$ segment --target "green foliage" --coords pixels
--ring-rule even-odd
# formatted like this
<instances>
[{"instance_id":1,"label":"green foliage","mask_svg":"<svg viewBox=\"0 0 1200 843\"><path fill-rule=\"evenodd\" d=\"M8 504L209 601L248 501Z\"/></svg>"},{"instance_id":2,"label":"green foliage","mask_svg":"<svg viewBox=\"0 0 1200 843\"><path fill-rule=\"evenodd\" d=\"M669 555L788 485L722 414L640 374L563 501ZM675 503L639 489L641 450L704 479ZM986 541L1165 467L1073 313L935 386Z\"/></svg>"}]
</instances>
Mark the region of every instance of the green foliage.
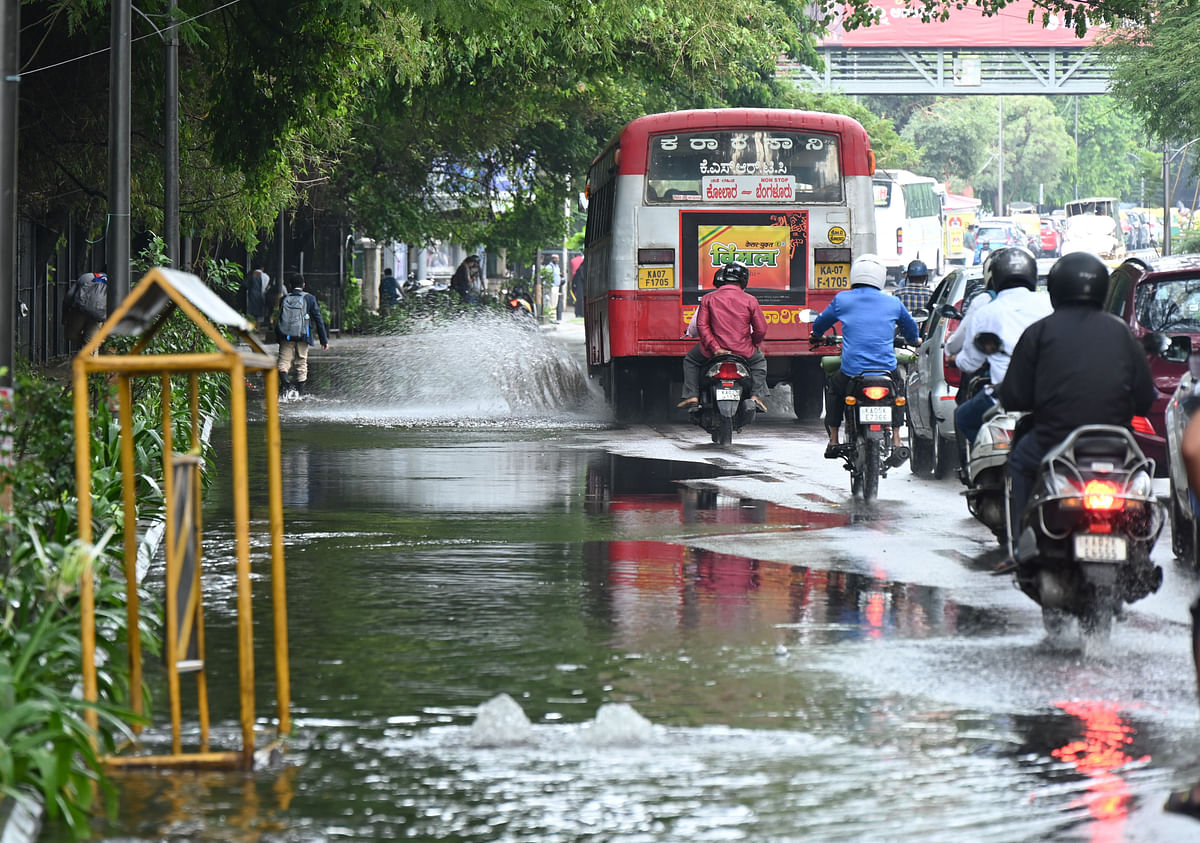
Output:
<instances>
[{"instance_id":1,"label":"green foliage","mask_svg":"<svg viewBox=\"0 0 1200 843\"><path fill-rule=\"evenodd\" d=\"M1154 20L1143 28L1126 26L1116 31L1107 43L1104 56L1115 63L1112 78L1112 89L1115 96L1141 118L1148 132L1160 142L1177 142L1195 137L1200 118L1200 93L1190 59L1195 56L1198 42L1196 32L1200 22L1200 10L1194 4L1174 1L1150 6L1155 12Z\"/></svg>"}]
</instances>

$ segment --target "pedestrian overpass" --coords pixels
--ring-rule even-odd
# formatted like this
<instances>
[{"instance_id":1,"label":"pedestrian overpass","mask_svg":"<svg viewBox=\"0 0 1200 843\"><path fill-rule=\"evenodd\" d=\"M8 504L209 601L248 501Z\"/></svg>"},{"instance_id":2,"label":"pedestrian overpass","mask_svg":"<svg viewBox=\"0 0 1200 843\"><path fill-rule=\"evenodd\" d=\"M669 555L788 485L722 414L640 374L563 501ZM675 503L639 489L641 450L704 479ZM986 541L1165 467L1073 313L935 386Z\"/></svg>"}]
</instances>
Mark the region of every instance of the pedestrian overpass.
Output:
<instances>
[{"instance_id":1,"label":"pedestrian overpass","mask_svg":"<svg viewBox=\"0 0 1200 843\"><path fill-rule=\"evenodd\" d=\"M1061 14L1042 21L1042 10L1033 8L1032 0L1018 0L989 18L973 6L954 11L948 21L923 23L910 9L881 0L871 0L877 11L877 24L847 32L836 19L830 26L830 35L818 46L825 68L819 69L796 64L780 64L779 75L814 90L852 95L1091 95L1107 93L1110 68L1101 61L1094 44L1095 32L1080 40L1066 26ZM1033 24L1028 18L1031 9L1036 13Z\"/></svg>"}]
</instances>

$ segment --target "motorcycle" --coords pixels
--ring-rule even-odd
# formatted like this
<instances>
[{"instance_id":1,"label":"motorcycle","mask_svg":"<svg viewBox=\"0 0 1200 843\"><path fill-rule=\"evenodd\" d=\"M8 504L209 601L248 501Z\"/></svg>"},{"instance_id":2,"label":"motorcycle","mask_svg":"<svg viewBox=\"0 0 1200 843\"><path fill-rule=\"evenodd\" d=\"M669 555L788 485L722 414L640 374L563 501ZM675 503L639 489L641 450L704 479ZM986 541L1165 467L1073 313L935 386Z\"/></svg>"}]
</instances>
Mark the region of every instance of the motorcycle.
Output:
<instances>
[{"instance_id":1,"label":"motorcycle","mask_svg":"<svg viewBox=\"0 0 1200 843\"><path fill-rule=\"evenodd\" d=\"M1102 637L1109 635L1113 619L1128 605L1158 590L1163 580L1163 570L1150 562L1150 554L1164 523L1163 507L1152 492L1153 462L1145 457L1128 429L1109 425L1089 425L1078 428L1045 456L1028 506L1022 515L1019 541L1016 550L1016 581L1021 590L1042 607L1045 628L1052 634L1061 633L1072 616L1077 619L1084 634Z\"/></svg>"},{"instance_id":2,"label":"motorcycle","mask_svg":"<svg viewBox=\"0 0 1200 843\"><path fill-rule=\"evenodd\" d=\"M501 298L507 311L516 318L523 319L536 319L531 294L525 282L518 282Z\"/></svg>"},{"instance_id":3,"label":"motorcycle","mask_svg":"<svg viewBox=\"0 0 1200 843\"><path fill-rule=\"evenodd\" d=\"M1002 545L1008 546L1008 508L1006 500L1006 467L1017 424L1027 413L1005 411L1001 404L996 404L983 417L983 425L970 447L966 470L967 489L964 493L970 514L991 530Z\"/></svg>"},{"instance_id":4,"label":"motorcycle","mask_svg":"<svg viewBox=\"0 0 1200 843\"><path fill-rule=\"evenodd\" d=\"M879 480L886 477L894 456L896 466L909 457L908 447L893 445L893 426L905 423L906 399L899 392L890 372L868 372L850 380L845 399L845 444L839 446L845 469L851 474L851 494L869 501L877 497ZM840 370L841 355L823 355L821 365L828 377ZM809 336L812 347L841 346L841 336ZM897 341L897 359L900 366L911 364L916 355Z\"/></svg>"},{"instance_id":5,"label":"motorcycle","mask_svg":"<svg viewBox=\"0 0 1200 843\"><path fill-rule=\"evenodd\" d=\"M712 442L719 445L729 445L732 441L732 435L735 430L739 432L755 420L758 410L753 398L753 383L748 361L741 356L730 354L716 356L708 361L702 369L699 384L699 403L689 410L693 422L711 434Z\"/></svg>"}]
</instances>

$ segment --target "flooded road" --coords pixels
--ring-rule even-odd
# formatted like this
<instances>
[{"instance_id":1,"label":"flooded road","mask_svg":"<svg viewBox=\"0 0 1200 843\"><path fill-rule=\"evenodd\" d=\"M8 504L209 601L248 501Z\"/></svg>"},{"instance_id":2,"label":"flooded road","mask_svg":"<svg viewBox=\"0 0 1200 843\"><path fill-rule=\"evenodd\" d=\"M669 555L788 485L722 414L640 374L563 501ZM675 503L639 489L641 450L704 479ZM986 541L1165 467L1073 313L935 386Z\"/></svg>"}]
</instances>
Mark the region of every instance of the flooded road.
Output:
<instances>
[{"instance_id":1,"label":"flooded road","mask_svg":"<svg viewBox=\"0 0 1200 843\"><path fill-rule=\"evenodd\" d=\"M416 374L449 348L474 343L468 330L372 350L369 366L351 341L314 360L325 394L284 406L284 473L294 735L283 764L251 774L165 772L122 776L119 821L96 828L101 837L124 840L717 841L1150 841L1196 839L1200 823L1160 810L1167 793L1200 780L1200 734L1185 610L1198 585L1170 559L1168 536L1155 549L1168 581L1160 593L1136 605L1103 648L1045 639L1036 605L989 571L998 557L989 533L969 518L955 481L932 481L894 470L870 508L851 502L844 472L820 459L823 433L778 411L719 450L686 424L614 430L586 388L572 346L542 335L489 337L501 347L523 343L539 364L517 380L468 359L448 378ZM229 501L217 482L206 514L209 687L217 740L237 741L233 542ZM255 543L256 623L269 627L266 536L260 529ZM266 643L257 654L261 729L270 731L272 656ZM228 476L226 441L217 431L217 474ZM266 494L254 494L252 516L265 525Z\"/></svg>"}]
</instances>

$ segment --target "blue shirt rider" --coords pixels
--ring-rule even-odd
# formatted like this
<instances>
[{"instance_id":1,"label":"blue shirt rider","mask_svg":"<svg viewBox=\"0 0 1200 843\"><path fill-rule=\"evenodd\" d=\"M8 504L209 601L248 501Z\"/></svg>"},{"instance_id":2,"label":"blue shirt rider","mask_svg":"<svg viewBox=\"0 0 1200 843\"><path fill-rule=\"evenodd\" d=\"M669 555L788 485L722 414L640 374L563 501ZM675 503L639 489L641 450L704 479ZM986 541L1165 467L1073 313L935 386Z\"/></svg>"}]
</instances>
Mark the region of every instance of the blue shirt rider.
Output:
<instances>
[{"instance_id":1,"label":"blue shirt rider","mask_svg":"<svg viewBox=\"0 0 1200 843\"><path fill-rule=\"evenodd\" d=\"M824 455L828 460L842 457L838 437L846 391L852 379L867 372L890 372L898 392L902 394L904 384L899 375L894 343L897 326L907 343L916 344L918 337L917 324L905 306L896 298L883 292L887 269L875 254L863 254L853 262L850 274L850 289L838 293L812 325L812 336L818 336L841 320L843 338L840 370L827 378L825 424L830 438ZM893 452L888 465L899 466L908 456L907 449L900 444L899 425L893 427Z\"/></svg>"}]
</instances>

